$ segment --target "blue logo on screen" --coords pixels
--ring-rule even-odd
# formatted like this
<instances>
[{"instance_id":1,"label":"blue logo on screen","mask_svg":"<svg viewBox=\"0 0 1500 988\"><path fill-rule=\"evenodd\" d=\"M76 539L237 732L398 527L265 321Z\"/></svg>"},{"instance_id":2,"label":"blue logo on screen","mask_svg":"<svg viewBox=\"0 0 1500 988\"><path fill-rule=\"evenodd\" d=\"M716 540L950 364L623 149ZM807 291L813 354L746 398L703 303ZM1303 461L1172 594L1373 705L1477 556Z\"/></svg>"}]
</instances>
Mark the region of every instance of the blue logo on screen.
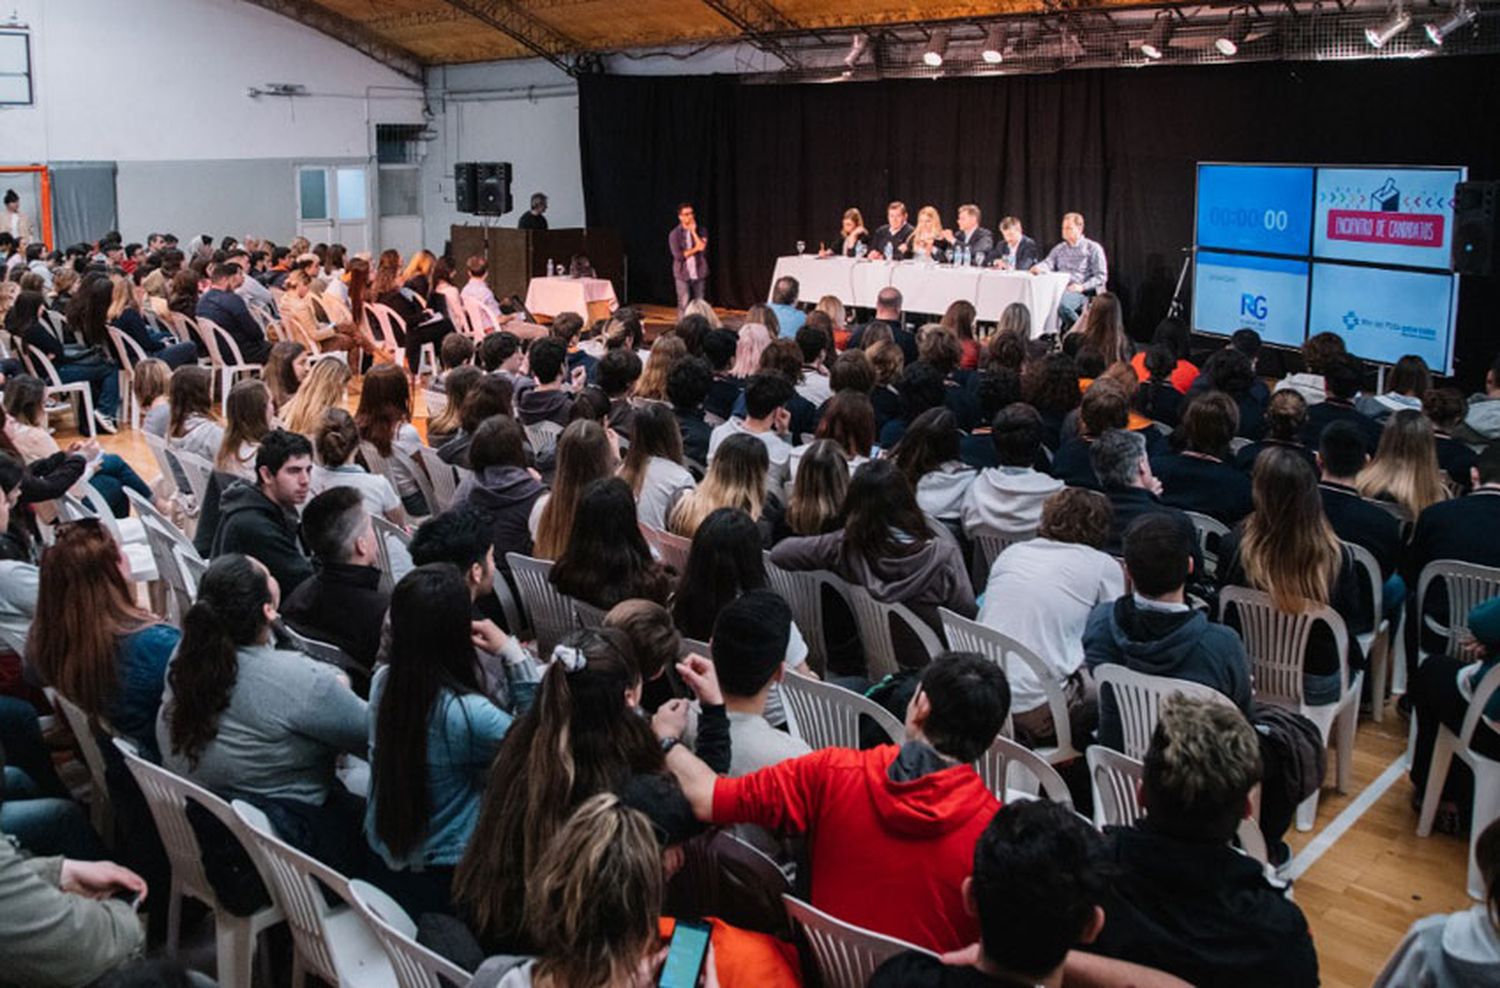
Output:
<instances>
[{"instance_id":1,"label":"blue logo on screen","mask_svg":"<svg viewBox=\"0 0 1500 988\"><path fill-rule=\"evenodd\" d=\"M1248 293L1241 293L1240 314L1244 316L1250 316L1257 319L1266 319L1268 312L1267 296Z\"/></svg>"},{"instance_id":2,"label":"blue logo on screen","mask_svg":"<svg viewBox=\"0 0 1500 988\"><path fill-rule=\"evenodd\" d=\"M1341 318L1347 331L1353 332L1360 324L1360 319L1354 310L1350 310Z\"/></svg>"}]
</instances>

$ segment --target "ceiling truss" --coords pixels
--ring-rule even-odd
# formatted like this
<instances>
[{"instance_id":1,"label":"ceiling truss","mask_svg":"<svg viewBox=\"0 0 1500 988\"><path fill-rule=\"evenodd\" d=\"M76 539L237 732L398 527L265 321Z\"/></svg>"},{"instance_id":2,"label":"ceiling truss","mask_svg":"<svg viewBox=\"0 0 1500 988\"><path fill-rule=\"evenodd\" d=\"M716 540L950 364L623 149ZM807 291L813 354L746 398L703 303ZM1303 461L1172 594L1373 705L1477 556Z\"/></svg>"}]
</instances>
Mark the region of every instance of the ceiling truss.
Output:
<instances>
[{"instance_id":1,"label":"ceiling truss","mask_svg":"<svg viewBox=\"0 0 1500 988\"><path fill-rule=\"evenodd\" d=\"M585 46L562 34L540 20L532 16L519 4L510 0L443 0L450 6L482 22L509 37L536 55L545 59L569 74L575 74L578 66L566 56L585 50Z\"/></svg>"}]
</instances>

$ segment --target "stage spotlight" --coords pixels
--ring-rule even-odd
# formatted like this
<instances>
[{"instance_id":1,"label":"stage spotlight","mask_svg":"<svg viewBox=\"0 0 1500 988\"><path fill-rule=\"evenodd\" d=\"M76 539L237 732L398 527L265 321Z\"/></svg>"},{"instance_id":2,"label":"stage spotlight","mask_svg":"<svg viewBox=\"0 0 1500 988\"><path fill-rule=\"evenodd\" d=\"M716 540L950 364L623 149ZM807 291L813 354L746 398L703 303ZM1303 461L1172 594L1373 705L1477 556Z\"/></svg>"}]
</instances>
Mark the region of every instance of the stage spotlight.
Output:
<instances>
[{"instance_id":1,"label":"stage spotlight","mask_svg":"<svg viewBox=\"0 0 1500 988\"><path fill-rule=\"evenodd\" d=\"M1410 12L1402 5L1398 5L1388 19L1380 25L1370 27L1365 30L1365 37L1368 43L1375 49L1380 49L1402 33L1411 25L1412 19Z\"/></svg>"},{"instance_id":2,"label":"stage spotlight","mask_svg":"<svg viewBox=\"0 0 1500 988\"><path fill-rule=\"evenodd\" d=\"M944 28L934 31L923 53L922 60L929 67L937 68L942 66L948 45L950 34L948 29Z\"/></svg>"},{"instance_id":3,"label":"stage spotlight","mask_svg":"<svg viewBox=\"0 0 1500 988\"><path fill-rule=\"evenodd\" d=\"M1005 48L1007 43L1007 32L1004 24L994 24L988 30L984 47L981 52L981 58L986 64L997 65L1003 61Z\"/></svg>"},{"instance_id":4,"label":"stage spotlight","mask_svg":"<svg viewBox=\"0 0 1500 988\"><path fill-rule=\"evenodd\" d=\"M869 35L862 33L853 35L849 51L844 58L843 62L847 69L852 70L863 55L869 43Z\"/></svg>"},{"instance_id":5,"label":"stage spotlight","mask_svg":"<svg viewBox=\"0 0 1500 988\"><path fill-rule=\"evenodd\" d=\"M1476 11L1465 2L1461 2L1457 8L1448 16L1440 20L1430 22L1425 25L1425 31L1432 44L1441 47L1448 36L1470 24L1475 20Z\"/></svg>"},{"instance_id":6,"label":"stage spotlight","mask_svg":"<svg viewBox=\"0 0 1500 988\"><path fill-rule=\"evenodd\" d=\"M1157 60L1163 58L1175 29L1175 23L1170 12L1164 11L1157 15L1148 38L1140 45L1140 50L1148 59Z\"/></svg>"},{"instance_id":7,"label":"stage spotlight","mask_svg":"<svg viewBox=\"0 0 1500 988\"><path fill-rule=\"evenodd\" d=\"M1240 45L1244 43L1250 28L1250 20L1248 12L1244 9L1231 12L1225 32L1215 40L1214 44L1219 53L1227 57L1232 57L1238 53Z\"/></svg>"}]
</instances>

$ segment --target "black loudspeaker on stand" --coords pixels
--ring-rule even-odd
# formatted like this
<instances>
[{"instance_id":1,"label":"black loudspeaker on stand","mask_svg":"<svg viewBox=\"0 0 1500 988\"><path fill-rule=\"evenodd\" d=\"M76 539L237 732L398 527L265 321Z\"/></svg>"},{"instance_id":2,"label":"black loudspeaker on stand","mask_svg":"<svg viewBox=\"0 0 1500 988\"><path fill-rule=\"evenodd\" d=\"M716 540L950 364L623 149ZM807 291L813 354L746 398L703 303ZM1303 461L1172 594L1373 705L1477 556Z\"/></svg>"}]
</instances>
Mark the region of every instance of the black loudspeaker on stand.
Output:
<instances>
[{"instance_id":1,"label":"black loudspeaker on stand","mask_svg":"<svg viewBox=\"0 0 1500 988\"><path fill-rule=\"evenodd\" d=\"M514 207L511 188L512 166L507 162L455 163L454 170L454 183L455 203L457 212L478 215L499 216L513 211Z\"/></svg>"},{"instance_id":2,"label":"black loudspeaker on stand","mask_svg":"<svg viewBox=\"0 0 1500 988\"><path fill-rule=\"evenodd\" d=\"M1455 191L1455 210L1451 260L1455 273L1466 275L1491 275L1495 273L1497 239L1500 235L1500 182L1493 181L1461 182Z\"/></svg>"}]
</instances>

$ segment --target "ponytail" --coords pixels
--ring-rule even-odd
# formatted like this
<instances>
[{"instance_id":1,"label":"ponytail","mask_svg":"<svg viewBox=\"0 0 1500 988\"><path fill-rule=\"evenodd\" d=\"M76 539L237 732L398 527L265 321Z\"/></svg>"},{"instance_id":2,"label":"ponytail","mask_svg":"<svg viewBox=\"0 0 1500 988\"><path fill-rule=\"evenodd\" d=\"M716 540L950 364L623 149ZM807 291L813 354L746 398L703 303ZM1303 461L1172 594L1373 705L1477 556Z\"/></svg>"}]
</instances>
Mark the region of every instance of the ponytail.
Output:
<instances>
[{"instance_id":1,"label":"ponytail","mask_svg":"<svg viewBox=\"0 0 1500 988\"><path fill-rule=\"evenodd\" d=\"M195 769L205 748L217 737L219 717L229 705L238 672L237 648L257 642L266 628L263 606L271 601L268 575L263 566L243 555L232 554L215 559L202 579L198 599L183 616L181 641L166 677L172 693L166 712L171 750L186 759L190 767Z\"/></svg>"}]
</instances>

